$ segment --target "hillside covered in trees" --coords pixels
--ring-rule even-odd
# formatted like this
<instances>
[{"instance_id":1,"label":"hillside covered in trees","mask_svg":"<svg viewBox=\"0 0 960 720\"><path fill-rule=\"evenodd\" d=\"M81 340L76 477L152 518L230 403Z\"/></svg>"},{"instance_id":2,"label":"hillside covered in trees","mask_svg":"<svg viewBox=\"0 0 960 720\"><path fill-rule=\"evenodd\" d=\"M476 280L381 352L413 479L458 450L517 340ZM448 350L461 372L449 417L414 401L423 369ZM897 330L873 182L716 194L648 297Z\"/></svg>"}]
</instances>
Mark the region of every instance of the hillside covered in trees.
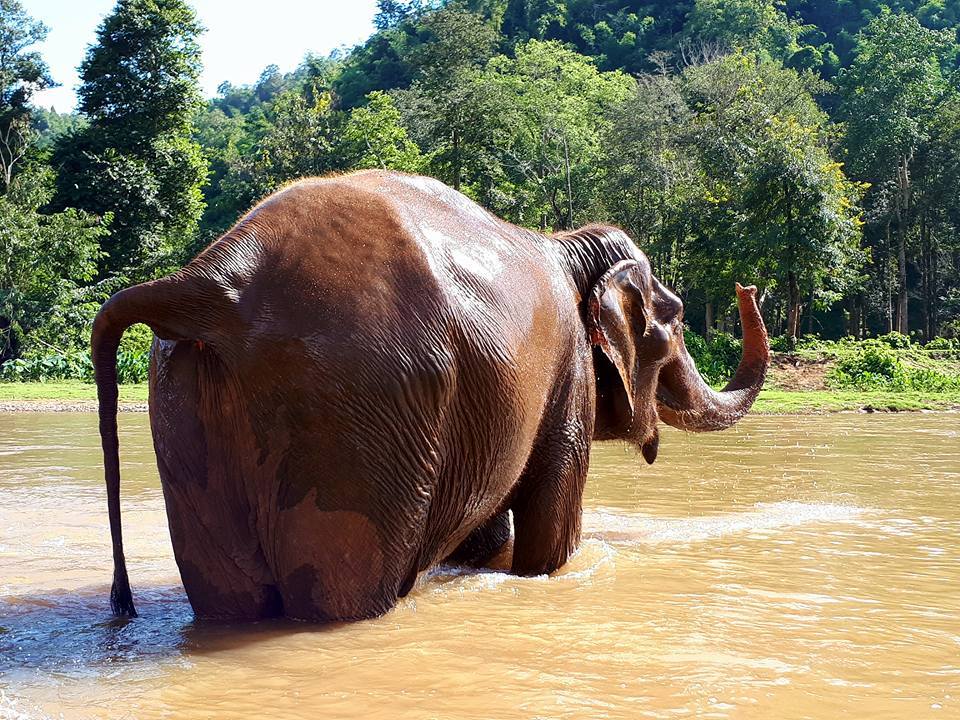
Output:
<instances>
[{"instance_id":1,"label":"hillside covered in trees","mask_svg":"<svg viewBox=\"0 0 960 720\"><path fill-rule=\"evenodd\" d=\"M769 328L788 345L805 333L830 338L901 333L919 340L960 336L960 0L877 2L873 0L703 0L672 2L609 0L463 0L459 2L380 0L375 34L358 47L326 57L309 56L290 74L270 65L252 86L221 85L217 97L203 101L198 91L200 24L184 0L121 0L101 25L82 65L78 113L67 116L33 106L31 95L52 83L42 57L30 48L47 33L15 0L0 0L0 346L0 359L45 364L64 376L84 374L89 323L100 303L120 286L169 273L230 227L252 203L295 177L377 167L434 175L514 223L550 232L600 220L624 227L651 259L656 273L683 296L689 326L701 333L734 329L733 282L756 283Z\"/></svg>"}]
</instances>

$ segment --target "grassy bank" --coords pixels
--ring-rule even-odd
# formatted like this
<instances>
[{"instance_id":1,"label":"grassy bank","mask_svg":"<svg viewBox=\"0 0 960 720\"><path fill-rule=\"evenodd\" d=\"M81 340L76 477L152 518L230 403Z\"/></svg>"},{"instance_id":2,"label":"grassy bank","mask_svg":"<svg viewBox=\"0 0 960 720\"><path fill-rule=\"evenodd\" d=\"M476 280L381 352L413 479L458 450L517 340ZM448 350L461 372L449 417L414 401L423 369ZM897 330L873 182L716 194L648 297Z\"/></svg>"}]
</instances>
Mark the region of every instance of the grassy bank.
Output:
<instances>
[{"instance_id":1,"label":"grassy bank","mask_svg":"<svg viewBox=\"0 0 960 720\"><path fill-rule=\"evenodd\" d=\"M960 391L940 392L915 392L828 390L797 390L767 389L762 392L754 407L754 411L763 414L799 414L862 410L891 411L942 410L960 408ZM46 383L0 383L0 403L36 403L40 405L51 402L89 404L96 401L96 388L92 384L76 382L50 382ZM147 399L147 384L129 384L120 386L120 402L125 403L145 403Z\"/></svg>"},{"instance_id":2,"label":"grassy bank","mask_svg":"<svg viewBox=\"0 0 960 720\"><path fill-rule=\"evenodd\" d=\"M97 401L96 386L92 384L73 381L64 381L60 382L0 382L0 402L15 402L48 401L75 402ZM125 384L119 386L119 398L121 403L143 403L147 401L147 384Z\"/></svg>"},{"instance_id":3,"label":"grassy bank","mask_svg":"<svg viewBox=\"0 0 960 720\"><path fill-rule=\"evenodd\" d=\"M960 392L956 391L938 393L911 391L906 392L829 390L794 391L772 389L762 391L753 408L753 412L764 414L800 414L866 410L871 411L904 411L960 409Z\"/></svg>"}]
</instances>

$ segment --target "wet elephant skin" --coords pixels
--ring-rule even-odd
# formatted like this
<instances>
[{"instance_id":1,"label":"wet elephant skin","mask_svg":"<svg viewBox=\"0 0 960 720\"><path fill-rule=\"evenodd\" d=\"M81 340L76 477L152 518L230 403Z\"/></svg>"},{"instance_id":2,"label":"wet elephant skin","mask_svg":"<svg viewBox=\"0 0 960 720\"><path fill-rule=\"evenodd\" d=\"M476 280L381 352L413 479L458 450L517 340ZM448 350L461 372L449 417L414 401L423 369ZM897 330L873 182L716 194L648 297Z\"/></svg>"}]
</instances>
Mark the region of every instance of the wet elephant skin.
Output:
<instances>
[{"instance_id":1,"label":"wet elephant skin","mask_svg":"<svg viewBox=\"0 0 960 720\"><path fill-rule=\"evenodd\" d=\"M592 439L620 438L635 444L651 464L656 456L659 419L692 431L727 428L748 410L763 380L768 358L766 335L751 288L737 288L744 334L744 355L734 380L720 393L705 386L682 343L682 303L651 274L649 262L620 229L598 225L548 237L510 225L435 180L378 170L337 177L301 180L267 198L177 274L119 292L104 305L94 325L93 344L115 569L111 601L116 614L135 616L122 547L116 429L116 350L125 327L143 321L156 333L150 371L150 418L174 551L193 610L201 618L254 619L279 615L317 621L360 619L386 613L412 586L419 572L444 559L480 563L500 550L514 525L513 573L546 574L560 567L579 543L582 494Z\"/></svg>"}]
</instances>

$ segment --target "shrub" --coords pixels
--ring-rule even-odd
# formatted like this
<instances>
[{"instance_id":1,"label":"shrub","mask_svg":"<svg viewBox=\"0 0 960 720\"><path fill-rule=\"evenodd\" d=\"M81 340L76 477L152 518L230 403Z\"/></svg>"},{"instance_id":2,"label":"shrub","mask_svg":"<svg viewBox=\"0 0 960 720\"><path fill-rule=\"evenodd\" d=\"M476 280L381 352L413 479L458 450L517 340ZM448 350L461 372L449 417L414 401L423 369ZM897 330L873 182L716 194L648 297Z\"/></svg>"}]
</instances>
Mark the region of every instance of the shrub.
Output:
<instances>
[{"instance_id":1,"label":"shrub","mask_svg":"<svg viewBox=\"0 0 960 720\"><path fill-rule=\"evenodd\" d=\"M36 382L66 380L92 380L93 370L89 355L75 352L62 353L52 352L44 355L30 356L5 362L0 369L0 381Z\"/></svg>"},{"instance_id":2,"label":"shrub","mask_svg":"<svg viewBox=\"0 0 960 720\"><path fill-rule=\"evenodd\" d=\"M928 392L943 392L956 390L960 390L960 376L952 375L947 375L937 371L923 368L908 371L908 384L910 389Z\"/></svg>"},{"instance_id":3,"label":"shrub","mask_svg":"<svg viewBox=\"0 0 960 720\"><path fill-rule=\"evenodd\" d=\"M874 389L890 389L906 386L906 375L903 365L894 353L885 345L875 341L865 341L859 349L841 356L832 370L828 379L831 384L841 388Z\"/></svg>"},{"instance_id":4,"label":"shrub","mask_svg":"<svg viewBox=\"0 0 960 720\"><path fill-rule=\"evenodd\" d=\"M0 381L15 382L48 382L69 380L87 382L94 382L93 368L89 353L74 352L52 352L41 355L33 355L5 362L0 368ZM122 384L146 382L148 376L149 360L149 350L143 351L120 349L117 358L117 370L118 382Z\"/></svg>"},{"instance_id":5,"label":"shrub","mask_svg":"<svg viewBox=\"0 0 960 720\"><path fill-rule=\"evenodd\" d=\"M782 336L769 337L770 349L775 352L789 352L794 350L796 344L788 335L780 335Z\"/></svg>"},{"instance_id":6,"label":"shrub","mask_svg":"<svg viewBox=\"0 0 960 720\"><path fill-rule=\"evenodd\" d=\"M828 378L829 383L835 387L865 390L880 390L938 392L960 390L960 374L956 374L949 365L939 365L935 367L918 365L927 359L917 356L917 351L908 352L902 348L899 356L891 347L888 341L890 336L873 340L866 340L842 352Z\"/></svg>"},{"instance_id":7,"label":"shrub","mask_svg":"<svg viewBox=\"0 0 960 720\"><path fill-rule=\"evenodd\" d=\"M734 373L740 360L742 343L731 335L726 333L715 333L709 340L689 330L685 330L684 337L687 349L694 360L701 374L707 382L714 385L726 382Z\"/></svg>"},{"instance_id":8,"label":"shrub","mask_svg":"<svg viewBox=\"0 0 960 720\"><path fill-rule=\"evenodd\" d=\"M955 338L937 337L928 342L924 347L929 350L944 350L949 351L956 350L960 350L960 340Z\"/></svg>"},{"instance_id":9,"label":"shrub","mask_svg":"<svg viewBox=\"0 0 960 720\"><path fill-rule=\"evenodd\" d=\"M908 336L898 332L891 332L889 333L878 337L877 339L892 348L897 349L904 349L909 348L911 344L911 340Z\"/></svg>"}]
</instances>

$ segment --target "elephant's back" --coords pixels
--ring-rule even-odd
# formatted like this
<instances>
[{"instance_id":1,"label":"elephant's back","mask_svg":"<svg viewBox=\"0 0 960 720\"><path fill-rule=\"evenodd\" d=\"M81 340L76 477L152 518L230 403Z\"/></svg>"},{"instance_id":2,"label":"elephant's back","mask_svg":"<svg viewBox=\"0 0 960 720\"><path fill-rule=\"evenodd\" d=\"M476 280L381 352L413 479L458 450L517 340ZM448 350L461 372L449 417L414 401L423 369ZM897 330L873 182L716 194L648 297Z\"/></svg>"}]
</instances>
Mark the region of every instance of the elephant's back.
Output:
<instances>
[{"instance_id":1,"label":"elephant's back","mask_svg":"<svg viewBox=\"0 0 960 720\"><path fill-rule=\"evenodd\" d=\"M544 285L551 282L544 255L531 234L497 218L456 191L432 179L373 170L339 177L306 179L289 186L260 203L218 244L239 246L244 253L251 243L238 243L240 237L255 236L258 251L253 274L237 292L238 309L253 334L299 336L326 334L330 342L338 335L375 341L378 337L407 332L412 317L425 321L447 316L447 320L493 325L501 332L530 315L544 295Z\"/></svg>"}]
</instances>

